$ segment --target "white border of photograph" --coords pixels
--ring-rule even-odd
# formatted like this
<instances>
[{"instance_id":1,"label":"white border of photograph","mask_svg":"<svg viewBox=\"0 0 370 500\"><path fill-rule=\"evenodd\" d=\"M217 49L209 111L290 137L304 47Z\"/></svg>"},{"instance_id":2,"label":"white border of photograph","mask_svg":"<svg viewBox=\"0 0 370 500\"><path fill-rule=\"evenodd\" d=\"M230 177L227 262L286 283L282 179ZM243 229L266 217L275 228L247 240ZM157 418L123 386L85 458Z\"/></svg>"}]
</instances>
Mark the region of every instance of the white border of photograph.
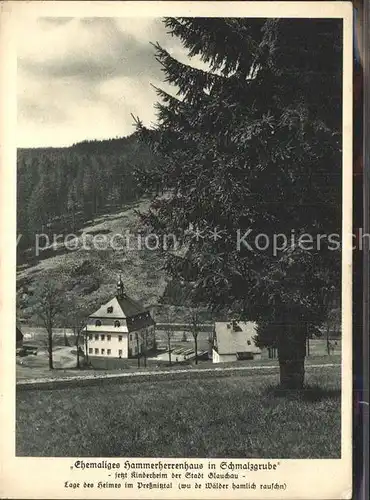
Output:
<instances>
[{"instance_id":1,"label":"white border of photograph","mask_svg":"<svg viewBox=\"0 0 370 500\"><path fill-rule=\"evenodd\" d=\"M342 257L342 453L341 459L301 460L270 460L274 463L281 462L276 471L260 471L257 479L287 484L286 490L259 491L235 490L179 490L139 490L135 496L143 498L193 498L320 499L351 498L352 492L352 241L352 46L352 4L347 2L122 2L3 2L1 6L0 46L1 56L0 94L1 98L0 154L1 174L0 190L1 246L1 306L2 330L0 338L1 442L0 495L9 498L134 498L134 490L65 489L65 480L78 482L106 480L105 470L70 471L77 457L65 458L27 458L15 456L15 342L13 334L16 314L16 187L16 63L15 32L18 22L30 16L123 17L200 16L211 17L306 17L317 18L322 17L343 18L344 39L343 48L343 218L342 230L345 236ZM143 459L147 462L165 461L172 462L184 460L159 458ZM203 462L206 468L211 460L191 459L193 463ZM125 458L108 461L124 463ZM252 459L259 464L268 460ZM104 459L92 459L88 462L100 462Z\"/></svg>"}]
</instances>

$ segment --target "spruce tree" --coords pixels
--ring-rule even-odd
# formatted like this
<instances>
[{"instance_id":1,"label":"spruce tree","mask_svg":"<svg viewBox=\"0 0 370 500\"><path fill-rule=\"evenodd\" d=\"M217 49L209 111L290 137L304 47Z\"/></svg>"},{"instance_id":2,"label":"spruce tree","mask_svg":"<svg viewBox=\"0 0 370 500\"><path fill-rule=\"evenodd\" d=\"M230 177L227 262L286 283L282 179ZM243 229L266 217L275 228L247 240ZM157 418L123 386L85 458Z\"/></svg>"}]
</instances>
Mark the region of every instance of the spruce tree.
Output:
<instances>
[{"instance_id":1,"label":"spruce tree","mask_svg":"<svg viewBox=\"0 0 370 500\"><path fill-rule=\"evenodd\" d=\"M172 276L191 283L194 301L264 325L260 330L274 332L279 357L281 386L288 388L303 387L306 336L312 325L319 325L325 317L327 296L340 291L340 252L331 251L328 239L312 246L297 244L299 235L307 233L315 240L321 234L341 233L341 93L342 31L341 20L296 19L166 18L164 22L169 33L179 38L191 57L198 55L210 70L201 70L178 61L159 45L155 45L157 59L162 66L166 82L174 86L172 94L157 88L160 101L157 105L158 126L149 130L137 118L137 128L142 139L161 155L161 165L156 174L156 188L158 192L158 177L167 196L158 198L143 219L158 233L173 233L185 246L186 252L168 254L167 269ZM281 250L273 249L271 242L278 233L288 236L294 235ZM212 234L216 227L221 237ZM250 235L245 245L246 230ZM268 237L270 244L264 249Z\"/></svg>"}]
</instances>

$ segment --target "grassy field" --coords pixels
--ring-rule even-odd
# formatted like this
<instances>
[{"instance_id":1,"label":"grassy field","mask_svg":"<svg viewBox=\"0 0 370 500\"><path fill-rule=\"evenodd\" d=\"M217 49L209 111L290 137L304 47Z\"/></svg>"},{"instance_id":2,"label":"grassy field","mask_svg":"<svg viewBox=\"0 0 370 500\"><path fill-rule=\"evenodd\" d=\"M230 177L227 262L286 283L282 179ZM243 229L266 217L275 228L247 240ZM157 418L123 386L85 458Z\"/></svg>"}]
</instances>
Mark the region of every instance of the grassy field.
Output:
<instances>
[{"instance_id":1,"label":"grassy field","mask_svg":"<svg viewBox=\"0 0 370 500\"><path fill-rule=\"evenodd\" d=\"M212 363L212 360L205 361L203 360L196 365L194 361L188 364L178 363L173 363L170 367L167 361L158 362L152 359L147 359L147 365L145 368L142 361L139 368L136 359L127 359L120 369L103 370L91 369L87 368L80 370L74 367L70 367L60 368L57 361L55 370L49 370L48 366L47 355L41 356L29 356L30 362L25 365L16 364L16 374L17 382L41 379L60 379L72 377L99 376L111 373L133 373L137 372L170 370L174 371L186 369L190 371L194 369L200 370L204 369L208 370L213 369L216 371L221 368L229 368L269 366L274 366L278 370L278 361L275 359L268 359L264 358L259 360L222 363L223 364ZM306 359L305 363L308 368L310 365L335 364L340 364L341 360L340 356L335 355L333 356L312 356Z\"/></svg>"},{"instance_id":2,"label":"grassy field","mask_svg":"<svg viewBox=\"0 0 370 500\"><path fill-rule=\"evenodd\" d=\"M282 394L277 388L278 374L269 372L249 373L203 379L189 377L179 381L135 382L123 385L117 384L69 389L23 391L17 393L17 408L16 448L18 456L128 456L276 458L340 458L340 366L307 369L307 389L299 394Z\"/></svg>"}]
</instances>

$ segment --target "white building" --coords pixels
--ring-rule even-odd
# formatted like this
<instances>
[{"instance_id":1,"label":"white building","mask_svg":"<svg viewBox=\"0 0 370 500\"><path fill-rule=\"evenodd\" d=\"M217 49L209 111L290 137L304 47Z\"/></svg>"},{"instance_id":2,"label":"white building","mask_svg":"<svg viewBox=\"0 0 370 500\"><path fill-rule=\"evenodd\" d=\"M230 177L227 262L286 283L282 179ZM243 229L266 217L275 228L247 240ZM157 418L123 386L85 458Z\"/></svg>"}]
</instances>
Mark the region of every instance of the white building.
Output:
<instances>
[{"instance_id":1,"label":"white building","mask_svg":"<svg viewBox=\"0 0 370 500\"><path fill-rule=\"evenodd\" d=\"M229 321L231 322L216 322L214 327L213 342L212 357L213 363L229 362L239 360L260 359L261 355L261 349L256 346L254 338L257 334L255 323L251 322Z\"/></svg>"},{"instance_id":2,"label":"white building","mask_svg":"<svg viewBox=\"0 0 370 500\"><path fill-rule=\"evenodd\" d=\"M136 356L146 350L153 348L154 342L154 322L149 311L144 308L141 304L131 298L125 293L122 281L119 279L116 296L106 303L102 305L99 309L89 316L85 329L87 354L90 361L94 366L94 360L125 359Z\"/></svg>"}]
</instances>

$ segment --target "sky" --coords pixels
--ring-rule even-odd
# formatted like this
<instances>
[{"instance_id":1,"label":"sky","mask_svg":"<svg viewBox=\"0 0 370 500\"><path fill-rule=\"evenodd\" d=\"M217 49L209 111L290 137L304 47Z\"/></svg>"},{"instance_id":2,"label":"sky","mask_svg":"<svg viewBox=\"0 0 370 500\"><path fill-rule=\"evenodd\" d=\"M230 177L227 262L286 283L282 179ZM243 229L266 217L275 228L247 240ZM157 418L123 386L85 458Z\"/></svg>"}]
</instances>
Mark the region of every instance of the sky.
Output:
<instances>
[{"instance_id":1,"label":"sky","mask_svg":"<svg viewBox=\"0 0 370 500\"><path fill-rule=\"evenodd\" d=\"M158 42L180 61L189 63L189 59L179 40L168 34L162 21L158 18L78 18L45 17L29 19L19 29L17 39L17 137L18 147L65 146L87 139L100 139L126 136L134 131L132 114L140 117L147 126L156 124L154 104L158 99L152 84L175 94L176 90L163 83L164 74L154 56L155 50L150 42ZM192 66L202 67L201 62L192 60Z\"/></svg>"}]
</instances>

